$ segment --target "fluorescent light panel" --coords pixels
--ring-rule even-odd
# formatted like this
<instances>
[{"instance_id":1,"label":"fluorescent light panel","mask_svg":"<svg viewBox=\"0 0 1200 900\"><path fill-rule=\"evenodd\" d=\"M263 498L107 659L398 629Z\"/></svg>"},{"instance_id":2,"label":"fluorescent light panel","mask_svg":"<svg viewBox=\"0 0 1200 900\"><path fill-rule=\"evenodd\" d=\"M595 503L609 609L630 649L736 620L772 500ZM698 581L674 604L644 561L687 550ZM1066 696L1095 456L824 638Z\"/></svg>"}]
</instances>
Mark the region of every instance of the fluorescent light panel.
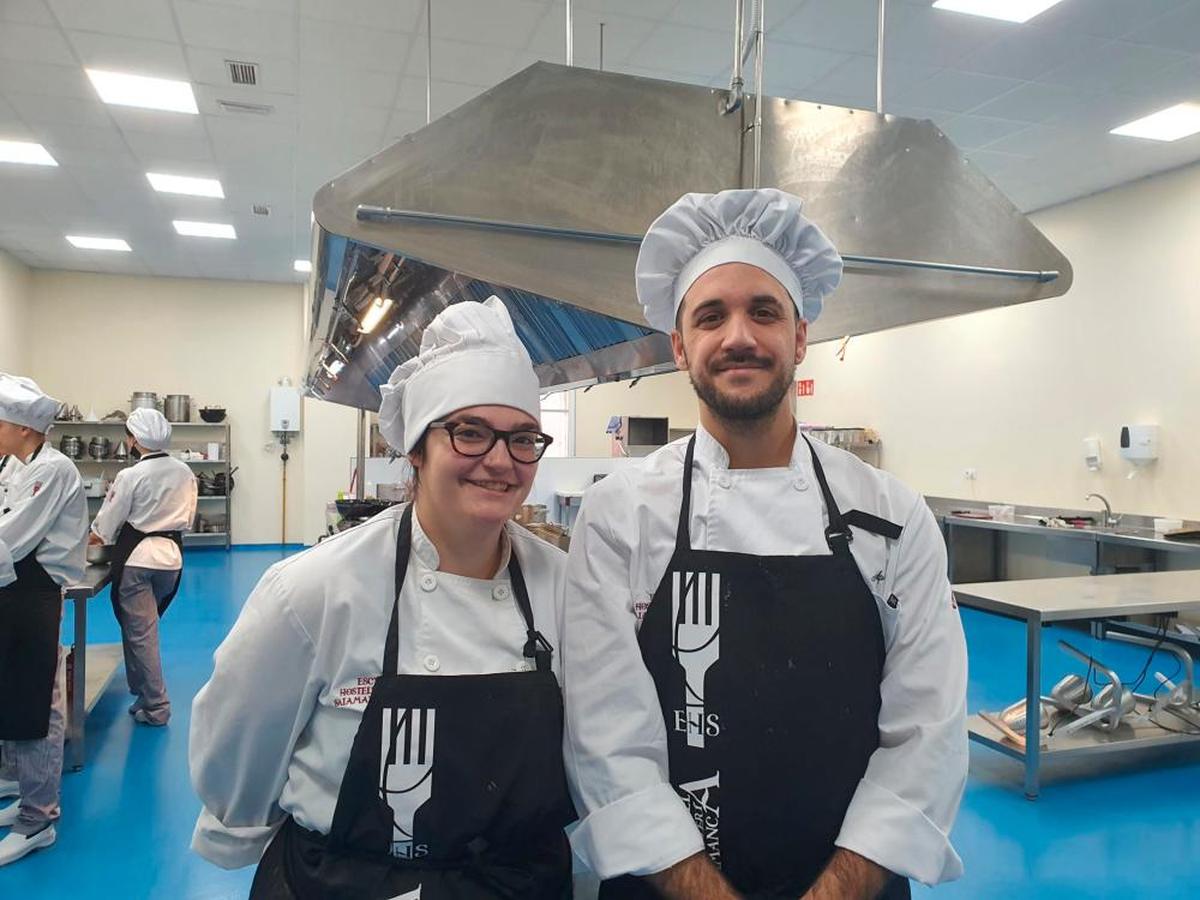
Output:
<instances>
[{"instance_id":1,"label":"fluorescent light panel","mask_svg":"<svg viewBox=\"0 0 1200 900\"><path fill-rule=\"evenodd\" d=\"M0 140L0 162L5 162L36 165L57 166L57 162L40 143L20 141Z\"/></svg>"},{"instance_id":2,"label":"fluorescent light panel","mask_svg":"<svg viewBox=\"0 0 1200 900\"><path fill-rule=\"evenodd\" d=\"M293 267L296 272L305 273L310 273L312 269L311 261L304 259L295 259Z\"/></svg>"},{"instance_id":3,"label":"fluorescent light panel","mask_svg":"<svg viewBox=\"0 0 1200 900\"><path fill-rule=\"evenodd\" d=\"M934 8L1023 24L1063 0L937 0L933 4Z\"/></svg>"},{"instance_id":4,"label":"fluorescent light panel","mask_svg":"<svg viewBox=\"0 0 1200 900\"><path fill-rule=\"evenodd\" d=\"M93 69L85 70L103 102L111 104L194 114L199 114L191 84L187 82Z\"/></svg>"},{"instance_id":5,"label":"fluorescent light panel","mask_svg":"<svg viewBox=\"0 0 1200 900\"><path fill-rule=\"evenodd\" d=\"M232 225L221 223L202 222L182 220L174 220L172 224L179 235L231 239L236 239L236 232Z\"/></svg>"},{"instance_id":6,"label":"fluorescent light panel","mask_svg":"<svg viewBox=\"0 0 1200 900\"><path fill-rule=\"evenodd\" d=\"M1165 142L1174 141L1200 132L1200 103L1181 103L1115 128L1110 133L1123 136L1136 137Z\"/></svg>"},{"instance_id":7,"label":"fluorescent light panel","mask_svg":"<svg viewBox=\"0 0 1200 900\"><path fill-rule=\"evenodd\" d=\"M131 248L124 239L67 235L65 239L78 249L130 252Z\"/></svg>"},{"instance_id":8,"label":"fluorescent light panel","mask_svg":"<svg viewBox=\"0 0 1200 900\"><path fill-rule=\"evenodd\" d=\"M364 314L360 324L360 333L369 334L375 329L393 304L392 297L376 297Z\"/></svg>"},{"instance_id":9,"label":"fluorescent light panel","mask_svg":"<svg viewBox=\"0 0 1200 900\"><path fill-rule=\"evenodd\" d=\"M146 177L154 189L159 192L218 198L225 198L222 186L218 180L214 179L156 173L147 173Z\"/></svg>"}]
</instances>

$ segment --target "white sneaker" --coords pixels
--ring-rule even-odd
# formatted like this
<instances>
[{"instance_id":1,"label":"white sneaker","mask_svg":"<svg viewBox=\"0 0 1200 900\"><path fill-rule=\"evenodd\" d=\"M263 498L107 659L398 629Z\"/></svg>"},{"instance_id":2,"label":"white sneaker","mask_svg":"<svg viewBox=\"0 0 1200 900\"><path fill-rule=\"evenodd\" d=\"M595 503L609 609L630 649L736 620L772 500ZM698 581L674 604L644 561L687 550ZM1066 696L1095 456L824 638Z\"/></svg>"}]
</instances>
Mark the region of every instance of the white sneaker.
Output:
<instances>
[{"instance_id":1,"label":"white sneaker","mask_svg":"<svg viewBox=\"0 0 1200 900\"><path fill-rule=\"evenodd\" d=\"M49 825L35 834L28 836L11 833L0 841L0 867L16 861L38 849L48 847L54 844L56 840L56 831L54 825Z\"/></svg>"},{"instance_id":2,"label":"white sneaker","mask_svg":"<svg viewBox=\"0 0 1200 900\"><path fill-rule=\"evenodd\" d=\"M19 796L16 801L4 808L0 810L0 828L5 827L10 827L16 823L19 813L20 801Z\"/></svg>"},{"instance_id":3,"label":"white sneaker","mask_svg":"<svg viewBox=\"0 0 1200 900\"><path fill-rule=\"evenodd\" d=\"M11 797L19 796L19 782L0 779L0 799Z\"/></svg>"}]
</instances>

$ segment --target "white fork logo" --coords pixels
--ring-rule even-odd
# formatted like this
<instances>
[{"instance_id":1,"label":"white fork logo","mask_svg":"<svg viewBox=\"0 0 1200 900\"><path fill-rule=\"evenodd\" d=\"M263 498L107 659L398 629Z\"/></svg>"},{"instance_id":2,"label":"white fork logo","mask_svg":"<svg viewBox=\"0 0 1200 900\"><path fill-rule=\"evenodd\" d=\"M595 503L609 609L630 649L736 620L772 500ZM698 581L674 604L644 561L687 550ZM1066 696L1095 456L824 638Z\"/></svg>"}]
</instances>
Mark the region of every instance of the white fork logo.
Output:
<instances>
[{"instance_id":1,"label":"white fork logo","mask_svg":"<svg viewBox=\"0 0 1200 900\"><path fill-rule=\"evenodd\" d=\"M388 803L393 815L392 854L404 858L421 855L414 844L413 825L416 811L431 798L435 723L435 708L423 709L384 709L383 714L383 728L381 738L381 758L380 789L382 798Z\"/></svg>"},{"instance_id":2,"label":"white fork logo","mask_svg":"<svg viewBox=\"0 0 1200 900\"><path fill-rule=\"evenodd\" d=\"M672 620L674 628L673 653L685 673L686 740L689 747L705 747L704 687L706 674L719 657L720 593L720 573L693 573L673 572L672 577Z\"/></svg>"}]
</instances>

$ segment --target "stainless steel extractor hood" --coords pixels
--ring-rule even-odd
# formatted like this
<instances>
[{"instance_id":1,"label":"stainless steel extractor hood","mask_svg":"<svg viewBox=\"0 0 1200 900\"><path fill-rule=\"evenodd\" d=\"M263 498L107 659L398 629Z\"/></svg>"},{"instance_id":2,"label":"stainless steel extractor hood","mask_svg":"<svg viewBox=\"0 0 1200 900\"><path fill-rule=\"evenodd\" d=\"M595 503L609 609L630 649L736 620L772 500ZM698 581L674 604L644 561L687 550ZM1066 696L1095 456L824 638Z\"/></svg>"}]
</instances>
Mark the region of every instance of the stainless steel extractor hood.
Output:
<instances>
[{"instance_id":1,"label":"stainless steel extractor hood","mask_svg":"<svg viewBox=\"0 0 1200 900\"><path fill-rule=\"evenodd\" d=\"M498 295L505 301L548 389L673 370L668 338L645 327L634 292L633 270L639 238L656 215L683 193L749 185L745 111L723 116L718 110L726 91L539 62L336 178L316 194L307 388L314 396L361 408L378 408L378 388L396 365L416 353L423 328L446 304ZM794 100L764 98L761 161L762 183L795 193L847 258L847 275L809 334L813 342L1064 294L1072 281L1067 259L970 163L932 123Z\"/></svg>"}]
</instances>

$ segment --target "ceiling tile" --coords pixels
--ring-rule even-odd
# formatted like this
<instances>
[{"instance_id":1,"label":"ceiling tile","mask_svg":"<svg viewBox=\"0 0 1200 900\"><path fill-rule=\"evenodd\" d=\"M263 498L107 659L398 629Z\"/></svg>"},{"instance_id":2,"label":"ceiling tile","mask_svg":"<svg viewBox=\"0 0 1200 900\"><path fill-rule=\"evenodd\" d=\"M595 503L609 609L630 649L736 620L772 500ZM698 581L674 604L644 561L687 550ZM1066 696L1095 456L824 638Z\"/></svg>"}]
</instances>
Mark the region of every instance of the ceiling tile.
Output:
<instances>
[{"instance_id":1,"label":"ceiling tile","mask_svg":"<svg viewBox=\"0 0 1200 900\"><path fill-rule=\"evenodd\" d=\"M110 106L109 111L113 121L124 131L151 132L174 137L183 137L198 139L204 136L203 116L130 107Z\"/></svg>"},{"instance_id":2,"label":"ceiling tile","mask_svg":"<svg viewBox=\"0 0 1200 900\"><path fill-rule=\"evenodd\" d=\"M876 88L876 61L874 57L852 56L824 77L806 87L803 99L819 102L839 103L852 97L854 106L874 108ZM912 86L928 79L940 70L932 66L899 62L894 62L885 66L884 84L885 104L888 97L907 95Z\"/></svg>"},{"instance_id":3,"label":"ceiling tile","mask_svg":"<svg viewBox=\"0 0 1200 900\"><path fill-rule=\"evenodd\" d=\"M1018 80L946 69L923 81L911 85L902 90L898 88L891 92L897 100L916 102L930 107L959 112L966 112L1023 84ZM887 71L885 67L885 91L888 83Z\"/></svg>"},{"instance_id":4,"label":"ceiling tile","mask_svg":"<svg viewBox=\"0 0 1200 900\"><path fill-rule=\"evenodd\" d=\"M207 137L201 138L174 137L154 133L127 131L123 133L130 149L147 170L200 177L214 177L214 167L213 154Z\"/></svg>"},{"instance_id":5,"label":"ceiling tile","mask_svg":"<svg viewBox=\"0 0 1200 900\"><path fill-rule=\"evenodd\" d=\"M178 38L168 0L48 0L49 5L64 29L89 31L122 36L175 42Z\"/></svg>"},{"instance_id":6,"label":"ceiling tile","mask_svg":"<svg viewBox=\"0 0 1200 900\"><path fill-rule=\"evenodd\" d=\"M638 50L638 58L655 68L702 76L706 79L728 67L731 40L729 35L718 32L671 23L660 25L649 32L645 43Z\"/></svg>"},{"instance_id":7,"label":"ceiling tile","mask_svg":"<svg viewBox=\"0 0 1200 900\"><path fill-rule=\"evenodd\" d=\"M112 121L104 104L97 99L84 100L64 97L49 97L11 92L6 95L9 103L27 123L53 122L57 121L81 125L104 127L110 125Z\"/></svg>"},{"instance_id":8,"label":"ceiling tile","mask_svg":"<svg viewBox=\"0 0 1200 900\"><path fill-rule=\"evenodd\" d=\"M247 9L216 4L200 3L195 0L173 0L183 41L190 46L232 49L246 54L267 48L276 56L294 56L296 44L296 18L265 10Z\"/></svg>"},{"instance_id":9,"label":"ceiling tile","mask_svg":"<svg viewBox=\"0 0 1200 900\"><path fill-rule=\"evenodd\" d=\"M1124 35L1124 40L1138 42L1200 55L1200 3L1190 2L1177 9L1131 30Z\"/></svg>"},{"instance_id":10,"label":"ceiling tile","mask_svg":"<svg viewBox=\"0 0 1200 900\"><path fill-rule=\"evenodd\" d=\"M0 21L38 25L43 25L52 27L56 25L54 18L42 0L5 0L0 5Z\"/></svg>"},{"instance_id":11,"label":"ceiling tile","mask_svg":"<svg viewBox=\"0 0 1200 900\"><path fill-rule=\"evenodd\" d=\"M80 99L96 99L96 93L79 65L61 66L0 59L0 92L15 92L46 96L74 97Z\"/></svg>"},{"instance_id":12,"label":"ceiling tile","mask_svg":"<svg viewBox=\"0 0 1200 900\"><path fill-rule=\"evenodd\" d=\"M301 0L299 7L300 17L335 23L357 23L381 30L412 32L424 28L425 3L420 0L324 0ZM438 14L435 9L435 21Z\"/></svg>"},{"instance_id":13,"label":"ceiling tile","mask_svg":"<svg viewBox=\"0 0 1200 900\"><path fill-rule=\"evenodd\" d=\"M1081 101L1080 93L1072 88L1061 85L1032 82L1023 84L1012 91L973 110L977 115L1031 122L1044 122L1070 113L1078 107Z\"/></svg>"},{"instance_id":14,"label":"ceiling tile","mask_svg":"<svg viewBox=\"0 0 1200 900\"><path fill-rule=\"evenodd\" d=\"M1071 31L1106 38L1118 38L1152 23L1157 23L1161 17L1183 6L1195 6L1194 0L1088 0L1084 2L1072 1L1051 8L1032 21L1039 29L1061 33Z\"/></svg>"},{"instance_id":15,"label":"ceiling tile","mask_svg":"<svg viewBox=\"0 0 1200 900\"><path fill-rule=\"evenodd\" d=\"M1041 29L1034 29L1018 32L1006 32L993 41L986 43L959 60L955 68L982 74L1028 80L1033 80L1079 55L1091 53L1104 46L1106 41L1097 37L1072 31Z\"/></svg>"},{"instance_id":16,"label":"ceiling tile","mask_svg":"<svg viewBox=\"0 0 1200 900\"><path fill-rule=\"evenodd\" d=\"M363 24L337 24L304 19L300 24L300 57L309 65L334 67L343 65L352 59L356 68L385 72L398 72L403 71L413 37L407 33L377 30Z\"/></svg>"},{"instance_id":17,"label":"ceiling tile","mask_svg":"<svg viewBox=\"0 0 1200 900\"><path fill-rule=\"evenodd\" d=\"M66 66L75 65L75 59L70 48L59 29L15 23L6 23L0 30L0 59L35 62Z\"/></svg>"},{"instance_id":18,"label":"ceiling tile","mask_svg":"<svg viewBox=\"0 0 1200 900\"><path fill-rule=\"evenodd\" d=\"M1007 31L1015 32L1020 26L1009 23L974 16L951 13L933 8L931 3L927 5L893 4L889 6L886 25L885 59L889 59L944 66L953 66L981 46ZM868 22L876 21L873 14Z\"/></svg>"},{"instance_id":19,"label":"ceiling tile","mask_svg":"<svg viewBox=\"0 0 1200 900\"><path fill-rule=\"evenodd\" d=\"M497 48L520 49L527 45L531 33L547 13L547 3L506 0L481 4L472 0L439 0L434 4L432 31L434 38L447 37L474 43L484 43ZM559 15L565 42L565 16L560 10Z\"/></svg>"},{"instance_id":20,"label":"ceiling tile","mask_svg":"<svg viewBox=\"0 0 1200 900\"><path fill-rule=\"evenodd\" d=\"M1121 89L1126 85L1133 84L1186 61L1187 55L1175 51L1122 42L1112 42L1076 55L1062 65L1039 76L1038 81L1065 85L1084 92L1099 93Z\"/></svg>"},{"instance_id":21,"label":"ceiling tile","mask_svg":"<svg viewBox=\"0 0 1200 900\"><path fill-rule=\"evenodd\" d=\"M816 47L773 41L764 56L764 71L770 94L780 96L799 96L805 87L819 80L850 59L847 54L825 50ZM728 66L722 73L728 72Z\"/></svg>"},{"instance_id":22,"label":"ceiling tile","mask_svg":"<svg viewBox=\"0 0 1200 900\"><path fill-rule=\"evenodd\" d=\"M397 93L399 79L395 73L369 71L353 68L330 66L320 67L311 66L301 68L299 72L299 94L302 105L315 103L323 106L345 102L351 102L359 105L384 107L392 105Z\"/></svg>"},{"instance_id":23,"label":"ceiling tile","mask_svg":"<svg viewBox=\"0 0 1200 900\"><path fill-rule=\"evenodd\" d=\"M945 134L957 145L962 148L979 148L987 146L1000 139L1010 137L1028 129L1028 123L968 115L960 115L938 123Z\"/></svg>"},{"instance_id":24,"label":"ceiling tile","mask_svg":"<svg viewBox=\"0 0 1200 900\"><path fill-rule=\"evenodd\" d=\"M876 20L878 4L877 0L839 0L835 3L806 2L791 16L769 31L766 61L770 60L774 45L771 39L777 38L794 43L820 47L830 51L858 54L874 54L877 42ZM770 6L780 5L773 2Z\"/></svg>"},{"instance_id":25,"label":"ceiling tile","mask_svg":"<svg viewBox=\"0 0 1200 900\"><path fill-rule=\"evenodd\" d=\"M188 80L190 76L181 45L176 42L157 41L80 31L68 31L68 36L84 66L162 78Z\"/></svg>"},{"instance_id":26,"label":"ceiling tile","mask_svg":"<svg viewBox=\"0 0 1200 900\"><path fill-rule=\"evenodd\" d=\"M515 51L454 40L445 40L434 38L431 56L434 80L450 80L460 83L490 87L505 79L511 72ZM423 42L409 55L405 75L424 79L426 71L426 60L425 47Z\"/></svg>"}]
</instances>

